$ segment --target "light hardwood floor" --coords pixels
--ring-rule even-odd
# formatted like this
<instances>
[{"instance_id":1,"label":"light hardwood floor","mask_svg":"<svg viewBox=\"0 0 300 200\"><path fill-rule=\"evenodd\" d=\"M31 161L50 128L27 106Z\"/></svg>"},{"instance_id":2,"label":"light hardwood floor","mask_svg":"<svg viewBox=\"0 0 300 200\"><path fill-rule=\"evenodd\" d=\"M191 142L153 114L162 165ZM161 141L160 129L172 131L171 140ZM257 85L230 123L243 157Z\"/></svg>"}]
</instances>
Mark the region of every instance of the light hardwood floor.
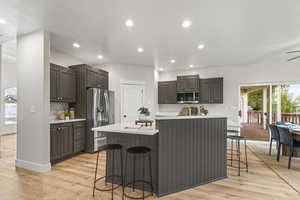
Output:
<instances>
[{"instance_id":1,"label":"light hardwood floor","mask_svg":"<svg viewBox=\"0 0 300 200\"><path fill-rule=\"evenodd\" d=\"M0 158L0 200L7 200L93 200L91 199L108 200L112 198L110 192L96 192L96 196L92 198L92 191L93 179L96 155L88 154L83 154L55 165L53 167L51 172L45 173L35 173L20 169L16 169L14 165L16 152L15 148L16 142L16 135L11 135L7 136L2 136L2 144L0 148L2 152L2 158ZM277 199L300 199L299 190L300 192L300 161L293 162L293 170L287 170L286 159L282 160L279 164L274 161L274 156L270 157L267 156L266 145L258 145L250 144L249 147L249 173L243 172L239 178L236 171L228 168L229 178L163 197L160 199L171 200L188 200L205 199L209 200L224 199L262 200ZM105 165L104 166L105 154L101 154L100 171L100 175L104 173ZM115 199L121 199L121 187L115 193ZM157 199L155 196L147 199Z\"/></svg>"}]
</instances>

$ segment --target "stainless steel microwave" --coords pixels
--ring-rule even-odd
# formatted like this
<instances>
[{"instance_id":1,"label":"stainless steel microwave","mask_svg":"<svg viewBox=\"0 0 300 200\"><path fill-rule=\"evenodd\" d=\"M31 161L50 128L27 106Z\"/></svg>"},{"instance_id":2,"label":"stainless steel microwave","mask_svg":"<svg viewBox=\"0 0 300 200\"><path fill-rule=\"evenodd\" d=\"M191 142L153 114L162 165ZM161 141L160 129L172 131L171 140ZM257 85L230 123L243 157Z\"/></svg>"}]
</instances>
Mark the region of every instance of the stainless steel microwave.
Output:
<instances>
[{"instance_id":1,"label":"stainless steel microwave","mask_svg":"<svg viewBox=\"0 0 300 200\"><path fill-rule=\"evenodd\" d=\"M182 104L198 104L199 102L199 92L190 92L188 93L177 93L177 103Z\"/></svg>"}]
</instances>

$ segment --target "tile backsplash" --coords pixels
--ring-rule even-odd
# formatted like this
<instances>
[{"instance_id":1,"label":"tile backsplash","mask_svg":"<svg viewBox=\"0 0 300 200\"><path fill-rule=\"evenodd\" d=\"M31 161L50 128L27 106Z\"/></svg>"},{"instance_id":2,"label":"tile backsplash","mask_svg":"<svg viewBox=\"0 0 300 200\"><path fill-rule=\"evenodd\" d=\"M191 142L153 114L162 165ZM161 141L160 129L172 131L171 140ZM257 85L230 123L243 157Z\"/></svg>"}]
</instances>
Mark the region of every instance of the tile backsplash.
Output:
<instances>
[{"instance_id":1,"label":"tile backsplash","mask_svg":"<svg viewBox=\"0 0 300 200\"><path fill-rule=\"evenodd\" d=\"M61 103L55 102L51 102L50 105L50 117L49 115L50 120L56 120L58 116L58 114L67 110L69 110L69 106L68 103Z\"/></svg>"}]
</instances>

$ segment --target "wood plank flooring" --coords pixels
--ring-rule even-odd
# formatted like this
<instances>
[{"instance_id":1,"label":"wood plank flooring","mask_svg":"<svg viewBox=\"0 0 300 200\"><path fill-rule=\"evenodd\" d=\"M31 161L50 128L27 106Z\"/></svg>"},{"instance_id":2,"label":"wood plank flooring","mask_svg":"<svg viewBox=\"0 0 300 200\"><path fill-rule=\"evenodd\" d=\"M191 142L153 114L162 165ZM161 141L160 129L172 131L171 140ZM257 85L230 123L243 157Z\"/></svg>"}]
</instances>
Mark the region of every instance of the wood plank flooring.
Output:
<instances>
[{"instance_id":1,"label":"wood plank flooring","mask_svg":"<svg viewBox=\"0 0 300 200\"><path fill-rule=\"evenodd\" d=\"M52 167L52 171L47 173L35 173L20 169L16 169L14 165L16 152L15 148L16 144L16 135L11 135L7 136L2 136L2 142L0 149L2 156L0 159L0 199L3 200L94 200L107 200L111 199L111 192L101 192L97 191L94 199L92 195L93 176L96 159L96 155L90 154L83 154L57 164ZM249 160L249 173L243 172L238 178L236 169L232 169L228 168L229 178L205 185L166 196L159 199L168 200L196 200L201 199L214 200L218 199L222 200L229 199L236 200L240 199L247 200L295 199L300 199L299 191L300 183L300 160L293 161L293 169L290 171L286 169L286 164L284 159L277 165L273 163L274 157L266 157L267 152L261 147L250 143ZM99 175L104 174L105 166L105 154L101 154L100 171ZM115 200L121 199L122 190L120 188L115 191ZM155 197L151 197L147 199L158 199ZM269 166L274 164L273 168Z\"/></svg>"},{"instance_id":2,"label":"wood plank flooring","mask_svg":"<svg viewBox=\"0 0 300 200\"><path fill-rule=\"evenodd\" d=\"M241 133L241 137L242 136L246 138L251 140L264 141L268 141L269 139L269 134L267 130L263 129L262 125L261 125L254 123L248 124L250 123L242 123Z\"/></svg>"}]
</instances>

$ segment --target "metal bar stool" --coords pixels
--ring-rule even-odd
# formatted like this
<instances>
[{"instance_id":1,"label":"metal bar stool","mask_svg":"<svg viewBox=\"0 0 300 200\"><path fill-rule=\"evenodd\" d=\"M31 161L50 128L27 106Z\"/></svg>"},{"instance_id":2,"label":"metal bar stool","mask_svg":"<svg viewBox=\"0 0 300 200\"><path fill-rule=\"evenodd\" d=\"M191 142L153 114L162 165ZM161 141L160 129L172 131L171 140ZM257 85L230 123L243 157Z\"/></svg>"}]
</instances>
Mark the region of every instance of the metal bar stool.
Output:
<instances>
[{"instance_id":1,"label":"metal bar stool","mask_svg":"<svg viewBox=\"0 0 300 200\"><path fill-rule=\"evenodd\" d=\"M93 190L93 197L95 194L95 190L102 191L112 191L112 200L113 198L113 191L119 187L121 186L119 185L114 186L115 177L116 178L120 178L121 180L121 185L123 185L123 165L122 146L119 144L108 144L99 148L99 149L97 152L97 159L95 171L94 185ZM106 151L106 171L105 176L97 178L98 167L99 157L99 153L102 151ZM120 157L121 175L116 175L115 172L115 151L118 150L120 154ZM108 180L111 181L111 188L100 188L96 187L96 183L104 178L105 180L105 185L107 185ZM108 175L108 152L111 152L112 154L112 171L111 175Z\"/></svg>"},{"instance_id":2,"label":"metal bar stool","mask_svg":"<svg viewBox=\"0 0 300 200\"><path fill-rule=\"evenodd\" d=\"M230 158L226 160L230 161L230 163L231 164L227 165L233 168L237 168L238 170L238 176L240 176L240 170L242 169L247 171L248 173L248 167L247 150L247 146L246 141L247 139L241 136L235 136L231 135L226 137L231 140ZM245 161L242 161L241 158L240 141L244 141L245 149ZM237 143L236 144L235 150L233 149L234 147L233 142ZM233 164L235 163L232 162L237 162L237 166ZM234 156L237 156L237 158L234 158ZM245 166L241 166L242 163Z\"/></svg>"},{"instance_id":3,"label":"metal bar stool","mask_svg":"<svg viewBox=\"0 0 300 200\"><path fill-rule=\"evenodd\" d=\"M124 177L123 196L123 200L125 196L131 199L144 199L150 196L153 196L153 184L152 175L151 156L151 149L147 147L141 146L135 146L137 147L132 147L127 149L126 153L125 164ZM137 183L142 183L142 196L137 197L131 196L125 192L125 187L130 186L131 186L133 191L135 191L135 187ZM127 176L128 154L131 154L133 157L133 173L132 182L126 183L127 180ZM141 180L136 180L136 160L137 156L141 156L143 160L142 161L142 173L143 179ZM145 161L147 157L149 161L149 171L150 181L146 181L145 178ZM145 194L145 184L151 187L151 193L149 193L146 197Z\"/></svg>"}]
</instances>

